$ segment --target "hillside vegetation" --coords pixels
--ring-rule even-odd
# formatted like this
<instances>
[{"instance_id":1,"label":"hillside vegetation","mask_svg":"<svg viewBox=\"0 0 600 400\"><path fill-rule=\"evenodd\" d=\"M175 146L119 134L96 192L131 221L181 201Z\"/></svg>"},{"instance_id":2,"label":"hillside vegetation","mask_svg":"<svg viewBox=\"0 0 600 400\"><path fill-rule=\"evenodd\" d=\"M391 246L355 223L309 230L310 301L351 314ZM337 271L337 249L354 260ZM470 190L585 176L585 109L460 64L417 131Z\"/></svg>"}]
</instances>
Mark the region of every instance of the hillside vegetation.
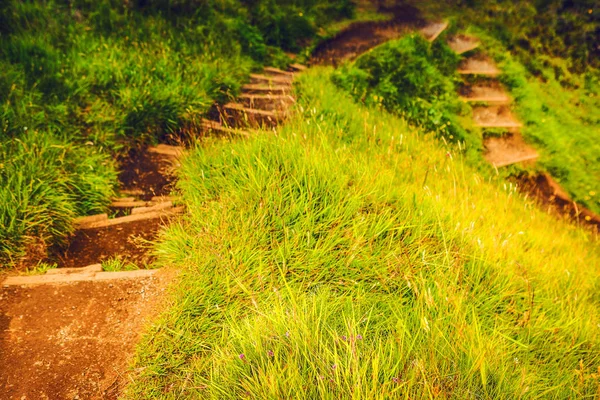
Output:
<instances>
[{"instance_id":1,"label":"hillside vegetation","mask_svg":"<svg viewBox=\"0 0 600 400\"><path fill-rule=\"evenodd\" d=\"M48 246L61 241L70 233L73 216L104 212L116 185L116 156L126 147L166 138L194 128L214 101L226 101L235 96L250 71L266 63L281 67L290 61L284 51L297 52L317 37L322 26L353 15L353 4L348 1L247 1L229 0L201 1L137 1L127 2L111 0L58 2L9 0L0 3L0 176L0 263L18 264L26 253L29 259L40 259Z\"/></svg>"},{"instance_id":2,"label":"hillside vegetation","mask_svg":"<svg viewBox=\"0 0 600 400\"><path fill-rule=\"evenodd\" d=\"M126 398L366 398L593 398L600 390L599 284L600 247L591 234L547 215L519 196L512 186L486 178L464 163L454 147L447 147L426 131L409 126L404 120L373 107L360 106L331 82L332 69L314 68L299 78L297 113L274 134L262 133L243 141L210 141L198 146L184 159L179 174L179 189L190 209L187 217L164 232L156 251L161 263L182 269L180 280L173 290L173 303L147 335L138 350L135 378L126 390Z\"/></svg>"}]
</instances>

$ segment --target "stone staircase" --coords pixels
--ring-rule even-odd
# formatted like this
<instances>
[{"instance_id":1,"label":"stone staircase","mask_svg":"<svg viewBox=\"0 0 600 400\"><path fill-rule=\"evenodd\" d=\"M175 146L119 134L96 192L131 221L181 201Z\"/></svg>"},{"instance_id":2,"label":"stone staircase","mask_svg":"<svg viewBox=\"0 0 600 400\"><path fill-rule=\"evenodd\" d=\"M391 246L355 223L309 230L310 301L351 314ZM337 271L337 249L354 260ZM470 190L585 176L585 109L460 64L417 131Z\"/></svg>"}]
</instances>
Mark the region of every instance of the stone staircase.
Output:
<instances>
[{"instance_id":1,"label":"stone staircase","mask_svg":"<svg viewBox=\"0 0 600 400\"><path fill-rule=\"evenodd\" d=\"M465 77L465 81L459 93L463 101L472 104L472 108L474 125L482 129L484 134L485 159L497 168L517 163L530 162L536 160L539 155L533 148L526 143L519 131L523 124L512 114L510 106L512 100L497 79L502 72L491 59L484 54L476 51L480 45L479 39L468 35L459 34L450 36L447 40L448 46L456 53L465 57L459 65L457 72ZM420 33L430 42L435 40L448 26L448 22L434 22L421 29ZM500 135L485 135L486 131L491 130L496 133L500 131Z\"/></svg>"},{"instance_id":2,"label":"stone staircase","mask_svg":"<svg viewBox=\"0 0 600 400\"><path fill-rule=\"evenodd\" d=\"M297 64L291 64L290 69L286 71L271 67L265 67L261 74L251 74L249 83L242 86L242 92L235 102L228 103L223 106L218 107L218 117L211 120L203 120L203 127L206 133L212 132L216 133L249 135L248 129L271 129L287 118L288 108L295 103L295 98L291 95L293 78L295 73L302 71L307 67Z\"/></svg>"},{"instance_id":3,"label":"stone staircase","mask_svg":"<svg viewBox=\"0 0 600 400\"><path fill-rule=\"evenodd\" d=\"M149 259L145 256L146 250L140 248L138 239L153 240L162 225L185 210L176 197L170 196L173 170L179 166L179 158L186 153L185 147L160 144L155 146L131 152L124 160L120 177L121 185L118 197L113 198L110 206L111 212L78 218L74 221L75 233L69 245L51 259L60 267L56 270L50 270L46 275L10 277L4 281L3 285L37 285L45 283L64 283L85 280L98 280L142 277L152 275L152 271L124 273L108 272L102 273L100 263L115 257L125 262L143 263ZM295 103L295 99L291 94L294 74L305 69L304 65L292 64L289 72L266 66L260 74L251 74L249 83L243 86L242 93L236 101L217 107L219 117L212 119L203 119L201 125L201 133L230 136L249 136L251 129L264 128L271 129L287 117L289 107Z\"/></svg>"}]
</instances>

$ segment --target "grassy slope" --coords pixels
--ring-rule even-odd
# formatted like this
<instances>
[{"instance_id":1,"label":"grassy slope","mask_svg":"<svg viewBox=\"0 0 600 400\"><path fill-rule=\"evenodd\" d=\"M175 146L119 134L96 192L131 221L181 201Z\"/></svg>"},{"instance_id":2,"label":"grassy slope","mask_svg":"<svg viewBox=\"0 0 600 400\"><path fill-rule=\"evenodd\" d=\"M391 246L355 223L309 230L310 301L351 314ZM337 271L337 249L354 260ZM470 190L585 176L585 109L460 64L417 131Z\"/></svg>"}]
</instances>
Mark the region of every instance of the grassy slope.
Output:
<instances>
[{"instance_id":1,"label":"grassy slope","mask_svg":"<svg viewBox=\"0 0 600 400\"><path fill-rule=\"evenodd\" d=\"M266 0L243 4L235 0L161 2L157 1L124 2L115 0L58 2L8 0L0 3L0 205L0 263L18 264L24 255L34 260L43 257L46 246L64 240L72 230L72 220L74 216L105 212L117 182L115 156L126 146L153 141L192 130L214 101L226 101L235 96L250 71L264 64L282 65L289 61L283 51L299 51L301 43L315 39L319 29L352 13L352 4L346 1L290 1L279 3Z\"/></svg>"},{"instance_id":2,"label":"grassy slope","mask_svg":"<svg viewBox=\"0 0 600 400\"><path fill-rule=\"evenodd\" d=\"M146 335L138 350L135 380L128 386L125 398L387 398L391 397L508 398L591 398L599 393L600 338L599 331L600 248L588 232L546 216L509 186L487 181L437 141L387 113L357 105L330 82L331 70L316 68L300 77L298 113L274 135L264 134L239 142L214 141L200 146L183 161L178 185L190 210L184 220L165 231L157 250L162 262L182 269L181 281L173 289L172 306Z\"/></svg>"}]
</instances>

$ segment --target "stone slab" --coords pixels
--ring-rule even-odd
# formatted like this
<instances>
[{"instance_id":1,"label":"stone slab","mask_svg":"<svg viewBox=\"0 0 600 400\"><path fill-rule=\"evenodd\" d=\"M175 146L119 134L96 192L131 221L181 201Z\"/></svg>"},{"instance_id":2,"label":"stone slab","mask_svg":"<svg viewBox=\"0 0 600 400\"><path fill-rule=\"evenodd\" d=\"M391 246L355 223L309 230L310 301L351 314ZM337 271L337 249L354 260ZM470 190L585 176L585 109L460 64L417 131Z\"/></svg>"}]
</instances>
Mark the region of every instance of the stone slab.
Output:
<instances>
[{"instance_id":1,"label":"stone slab","mask_svg":"<svg viewBox=\"0 0 600 400\"><path fill-rule=\"evenodd\" d=\"M183 206L179 207L174 207L167 210L148 212L121 217L109 219L92 223L77 226L78 229L91 229L96 228L107 227L131 222L149 219L168 217L182 213L184 211L184 207Z\"/></svg>"},{"instance_id":2,"label":"stone slab","mask_svg":"<svg viewBox=\"0 0 600 400\"><path fill-rule=\"evenodd\" d=\"M472 36L466 35L457 35L448 39L447 43L450 48L458 54L463 54L467 52L471 51L479 47L480 41L476 38Z\"/></svg>"},{"instance_id":3,"label":"stone slab","mask_svg":"<svg viewBox=\"0 0 600 400\"><path fill-rule=\"evenodd\" d=\"M431 42L435 41L444 30L446 30L449 24L448 21L440 21L436 22L430 22L418 31L425 37L425 39Z\"/></svg>"},{"instance_id":4,"label":"stone slab","mask_svg":"<svg viewBox=\"0 0 600 400\"><path fill-rule=\"evenodd\" d=\"M500 137L491 137L484 140L484 145L486 149L485 159L493 165L498 168L522 162L531 161L536 159L540 156L531 146L527 145L520 134L510 134Z\"/></svg>"},{"instance_id":5,"label":"stone slab","mask_svg":"<svg viewBox=\"0 0 600 400\"><path fill-rule=\"evenodd\" d=\"M503 128L512 129L521 127L522 125L512 113L509 108L510 107L499 105L501 106L481 106L473 107L473 119L476 126L484 128Z\"/></svg>"},{"instance_id":6,"label":"stone slab","mask_svg":"<svg viewBox=\"0 0 600 400\"><path fill-rule=\"evenodd\" d=\"M491 59L478 57L479 58L471 57L462 61L459 66L457 72L464 75L474 75L495 76L499 75L501 72L496 65Z\"/></svg>"}]
</instances>

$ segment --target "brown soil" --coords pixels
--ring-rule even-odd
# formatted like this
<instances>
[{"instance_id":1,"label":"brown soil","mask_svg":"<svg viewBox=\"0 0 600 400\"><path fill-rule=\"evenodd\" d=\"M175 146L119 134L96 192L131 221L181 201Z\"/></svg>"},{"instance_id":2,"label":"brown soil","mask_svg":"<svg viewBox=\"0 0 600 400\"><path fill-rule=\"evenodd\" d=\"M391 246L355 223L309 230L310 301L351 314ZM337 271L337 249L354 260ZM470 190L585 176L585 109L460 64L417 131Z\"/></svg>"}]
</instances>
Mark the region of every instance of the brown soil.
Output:
<instances>
[{"instance_id":1,"label":"brown soil","mask_svg":"<svg viewBox=\"0 0 600 400\"><path fill-rule=\"evenodd\" d=\"M83 282L59 285L45 285L27 288L19 287L0 288L0 399L116 399L125 381L128 361L146 321L157 313L166 285L172 280L172 274L161 271L152 277L139 280L123 280L107 282Z\"/></svg>"},{"instance_id":2,"label":"brown soil","mask_svg":"<svg viewBox=\"0 0 600 400\"><path fill-rule=\"evenodd\" d=\"M172 158L166 156L150 153L142 149L133 149L129 151L128 156L121 159L121 171L119 177L121 184L121 188L127 190L141 190L144 194L137 196L142 200L148 201L154 196L165 196L169 194L172 188L174 179L171 172L173 168L172 162Z\"/></svg>"},{"instance_id":3,"label":"brown soil","mask_svg":"<svg viewBox=\"0 0 600 400\"><path fill-rule=\"evenodd\" d=\"M336 65L344 60L351 59L384 42L410 32L423 25L424 21L420 16L419 10L412 6L408 5L399 5L389 9L380 8L381 12L393 13L393 18L388 21L378 21L360 22L354 23L334 37L325 41L316 47L311 58L311 64L330 65Z\"/></svg>"},{"instance_id":4,"label":"brown soil","mask_svg":"<svg viewBox=\"0 0 600 400\"><path fill-rule=\"evenodd\" d=\"M61 267L81 267L102 262L112 257L116 257L124 261L133 263L140 267L150 264L153 260L151 255L147 253L148 247L146 241L150 241L155 239L159 230L165 223L159 218L154 219L138 221L114 226L81 230L77 231L66 249L55 250L50 257L50 262L55 262Z\"/></svg>"},{"instance_id":5,"label":"brown soil","mask_svg":"<svg viewBox=\"0 0 600 400\"><path fill-rule=\"evenodd\" d=\"M573 202L559 184L555 181L546 173L542 173L535 175L523 175L515 178L522 192L526 193L536 199L541 206L547 209L547 211L556 214L564 215L584 225L591 227L595 232L600 233L600 216L587 209L580 206Z\"/></svg>"}]
</instances>

